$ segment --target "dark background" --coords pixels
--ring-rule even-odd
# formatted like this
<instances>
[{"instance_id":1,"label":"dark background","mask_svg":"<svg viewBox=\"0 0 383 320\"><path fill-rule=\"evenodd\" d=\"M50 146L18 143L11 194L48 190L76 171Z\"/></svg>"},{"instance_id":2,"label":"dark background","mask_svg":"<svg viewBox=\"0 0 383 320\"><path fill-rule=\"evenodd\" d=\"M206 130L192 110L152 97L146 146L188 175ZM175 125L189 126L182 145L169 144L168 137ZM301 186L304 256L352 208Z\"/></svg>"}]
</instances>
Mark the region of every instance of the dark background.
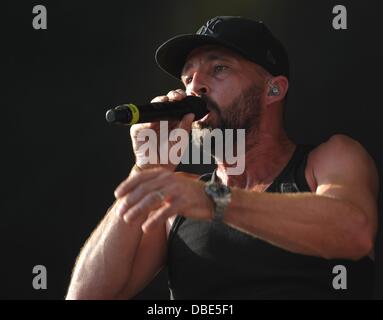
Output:
<instances>
[{"instance_id":1,"label":"dark background","mask_svg":"<svg viewBox=\"0 0 383 320\"><path fill-rule=\"evenodd\" d=\"M0 299L64 299L73 265L81 247L113 201L113 190L128 174L133 162L128 128L109 126L104 119L105 110L125 102L145 102L174 88L179 88L180 84L161 71L154 63L154 51L163 41L176 34L194 32L209 18L219 15L238 15L263 20L285 45L289 53L291 65L290 92L287 107L287 132L296 143L320 143L336 132L347 134L361 142L374 158L380 171L383 167L383 152L381 138L381 94L382 50L380 45L382 25L379 1L302 1L295 0L201 1L75 1L23 1L2 3L1 25L2 35L1 39L2 115L1 216L0 229L1 263ZM152 285L136 298L167 298L166 275L163 271ZM332 28L332 8L339 3L345 5L348 11L348 29L337 31ZM48 269L48 289L37 291L32 288L32 268L40 263ZM376 298L383 298L383 255L381 232L377 239L377 259ZM45 5L48 12L48 30L34 30L32 8L39 4Z\"/></svg>"}]
</instances>

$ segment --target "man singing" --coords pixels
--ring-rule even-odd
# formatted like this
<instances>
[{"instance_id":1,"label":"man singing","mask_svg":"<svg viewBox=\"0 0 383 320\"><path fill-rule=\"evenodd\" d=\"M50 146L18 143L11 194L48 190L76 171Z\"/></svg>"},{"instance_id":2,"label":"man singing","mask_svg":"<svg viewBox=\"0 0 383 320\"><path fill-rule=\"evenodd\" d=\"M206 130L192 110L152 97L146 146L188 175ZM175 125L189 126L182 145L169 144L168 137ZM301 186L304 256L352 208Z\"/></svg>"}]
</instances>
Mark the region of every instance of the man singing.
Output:
<instances>
[{"instance_id":1,"label":"man singing","mask_svg":"<svg viewBox=\"0 0 383 320\"><path fill-rule=\"evenodd\" d=\"M244 171L238 175L227 174L231 164L221 158L214 173L202 177L175 171L177 163L147 164L140 149L143 143L136 138L141 130L149 128L159 133L159 123L136 124L130 127L136 161L131 173L114 192L116 200L79 254L66 299L127 299L133 297L145 287L166 264L169 271L169 286L172 299L312 299L371 298L373 277L373 246L377 228L378 174L373 160L358 142L344 135L334 135L318 146L296 145L285 133L283 121L284 106L289 85L289 63L285 49L263 23L238 17L217 17L210 20L194 34L175 36L160 46L156 53L156 61L163 70L182 81L184 88L170 91L167 95L156 97L153 101L178 101L191 94L206 99L209 112L204 118L194 122L194 114L187 114L182 120L168 123L173 128L180 128L190 132L192 128L206 129L245 129ZM346 273L337 280L337 269Z\"/></svg>"}]
</instances>

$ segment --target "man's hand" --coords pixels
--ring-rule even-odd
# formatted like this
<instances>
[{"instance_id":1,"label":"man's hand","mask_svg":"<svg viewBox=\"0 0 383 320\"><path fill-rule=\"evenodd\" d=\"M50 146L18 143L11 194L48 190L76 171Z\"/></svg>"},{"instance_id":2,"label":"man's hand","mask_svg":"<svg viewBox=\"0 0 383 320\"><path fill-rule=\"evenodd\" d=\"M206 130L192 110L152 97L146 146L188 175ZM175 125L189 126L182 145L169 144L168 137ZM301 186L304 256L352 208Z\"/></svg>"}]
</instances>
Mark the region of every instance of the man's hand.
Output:
<instances>
[{"instance_id":1,"label":"man's hand","mask_svg":"<svg viewBox=\"0 0 383 320\"><path fill-rule=\"evenodd\" d=\"M175 163L160 164L160 160L159 153L160 147L167 147L167 150L170 150L172 146L177 143L176 141L172 142L170 141L162 142L168 144L165 146L160 146L160 132L160 122L153 122L151 123L136 124L131 126L130 134L132 139L133 149L136 159L136 165L140 168L150 168L160 166L168 169L174 171L178 164L179 163ZM140 148L146 141L138 141L138 136L139 132L144 129L150 129L155 130L158 142L157 147L157 159L156 164L146 164L146 156ZM169 132L176 128L180 128L190 132L192 123L194 119L194 114L190 113L184 116L181 121L169 121ZM186 93L181 89L179 89L170 91L166 96L159 96L153 99L151 102L162 102L182 100L186 97ZM187 148L187 144L182 148L182 152Z\"/></svg>"},{"instance_id":2,"label":"man's hand","mask_svg":"<svg viewBox=\"0 0 383 320\"><path fill-rule=\"evenodd\" d=\"M213 216L213 204L207 195L204 190L204 183L198 180L198 176L179 172L175 173L166 169L160 168L155 168L139 172L134 176L128 178L119 185L115 191L115 196L119 202L115 212L128 223L140 223L144 232L147 232L158 225L165 222L171 216L178 214L195 219L211 220Z\"/></svg>"}]
</instances>

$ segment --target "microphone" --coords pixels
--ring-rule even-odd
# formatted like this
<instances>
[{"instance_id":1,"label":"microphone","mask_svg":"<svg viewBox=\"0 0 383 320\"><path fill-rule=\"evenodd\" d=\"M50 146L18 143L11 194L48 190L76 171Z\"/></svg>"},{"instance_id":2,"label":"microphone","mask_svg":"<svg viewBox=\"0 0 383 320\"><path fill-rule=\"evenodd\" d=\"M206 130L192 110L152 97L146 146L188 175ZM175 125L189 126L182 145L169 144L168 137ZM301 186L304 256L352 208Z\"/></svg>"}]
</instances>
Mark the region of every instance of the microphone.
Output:
<instances>
[{"instance_id":1,"label":"microphone","mask_svg":"<svg viewBox=\"0 0 383 320\"><path fill-rule=\"evenodd\" d=\"M157 122L163 120L180 120L186 113L194 113L195 117L194 120L198 120L205 116L209 111L206 102L199 97L193 96L188 96L183 99L178 101L156 102L141 105L127 104L120 105L106 112L106 119L109 123L113 123L123 125L130 125L138 123L153 122Z\"/></svg>"}]
</instances>

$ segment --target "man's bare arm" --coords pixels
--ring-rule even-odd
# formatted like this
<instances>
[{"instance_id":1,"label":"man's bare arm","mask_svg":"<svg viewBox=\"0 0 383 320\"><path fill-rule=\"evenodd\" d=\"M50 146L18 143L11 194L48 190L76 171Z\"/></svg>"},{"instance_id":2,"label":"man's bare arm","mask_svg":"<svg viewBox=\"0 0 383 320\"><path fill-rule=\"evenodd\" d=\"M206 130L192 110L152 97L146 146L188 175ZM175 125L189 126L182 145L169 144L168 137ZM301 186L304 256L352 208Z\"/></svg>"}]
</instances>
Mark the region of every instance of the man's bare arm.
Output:
<instances>
[{"instance_id":1,"label":"man's bare arm","mask_svg":"<svg viewBox=\"0 0 383 320\"><path fill-rule=\"evenodd\" d=\"M164 263L166 255L166 230L164 224L160 225L149 233L143 233L141 227L146 217L145 215L135 221L127 223L115 212L120 201L116 201L103 220L90 237L81 251L75 266L66 299L120 299L131 298L141 290L158 272Z\"/></svg>"},{"instance_id":2,"label":"man's bare arm","mask_svg":"<svg viewBox=\"0 0 383 320\"><path fill-rule=\"evenodd\" d=\"M313 171L317 185L316 193L282 194L260 193L234 189L231 203L226 212L224 221L231 226L254 235L266 241L293 252L330 258L358 259L368 254L372 250L377 228L377 210L378 176L374 163L365 150L355 141L344 136L335 136L319 147L313 154Z\"/></svg>"}]
</instances>

